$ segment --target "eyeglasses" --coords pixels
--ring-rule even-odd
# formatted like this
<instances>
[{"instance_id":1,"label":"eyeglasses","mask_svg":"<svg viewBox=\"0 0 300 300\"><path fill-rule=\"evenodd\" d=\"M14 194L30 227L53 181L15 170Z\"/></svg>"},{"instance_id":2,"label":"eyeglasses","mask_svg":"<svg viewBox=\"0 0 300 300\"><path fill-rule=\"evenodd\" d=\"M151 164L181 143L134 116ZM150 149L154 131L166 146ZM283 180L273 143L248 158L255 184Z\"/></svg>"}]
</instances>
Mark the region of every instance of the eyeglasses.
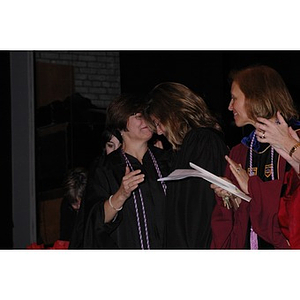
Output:
<instances>
[{"instance_id":1,"label":"eyeglasses","mask_svg":"<svg viewBox=\"0 0 300 300\"><path fill-rule=\"evenodd\" d=\"M136 120L141 120L143 117L144 116L140 113L134 113L130 116L134 116Z\"/></svg>"}]
</instances>

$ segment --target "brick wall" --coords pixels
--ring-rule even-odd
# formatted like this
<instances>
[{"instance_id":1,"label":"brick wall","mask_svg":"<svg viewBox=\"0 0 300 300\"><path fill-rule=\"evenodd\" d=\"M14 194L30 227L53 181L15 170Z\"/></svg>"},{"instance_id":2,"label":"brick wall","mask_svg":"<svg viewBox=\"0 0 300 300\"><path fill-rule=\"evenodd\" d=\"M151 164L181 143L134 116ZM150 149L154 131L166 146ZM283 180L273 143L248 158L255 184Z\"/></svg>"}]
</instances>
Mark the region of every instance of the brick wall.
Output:
<instances>
[{"instance_id":1,"label":"brick wall","mask_svg":"<svg viewBox=\"0 0 300 300\"><path fill-rule=\"evenodd\" d=\"M75 92L79 93L83 96L90 99L94 105L102 108L106 108L110 101L119 94L121 90L120 85L120 75L119 52L115 51L35 51L35 57L36 61L56 64L73 66L74 70L74 84Z\"/></svg>"}]
</instances>

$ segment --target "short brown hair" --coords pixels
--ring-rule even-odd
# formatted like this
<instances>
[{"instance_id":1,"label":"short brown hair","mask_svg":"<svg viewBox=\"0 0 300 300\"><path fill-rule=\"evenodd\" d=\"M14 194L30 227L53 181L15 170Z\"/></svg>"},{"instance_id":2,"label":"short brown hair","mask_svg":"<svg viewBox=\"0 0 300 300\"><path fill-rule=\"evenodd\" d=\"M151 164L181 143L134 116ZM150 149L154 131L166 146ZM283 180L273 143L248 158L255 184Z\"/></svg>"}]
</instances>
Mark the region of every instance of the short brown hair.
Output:
<instances>
[{"instance_id":1,"label":"short brown hair","mask_svg":"<svg viewBox=\"0 0 300 300\"><path fill-rule=\"evenodd\" d=\"M141 95L137 94L123 94L114 99L110 104L107 109L106 114L106 126L112 129L122 131L127 131L127 124L129 117L135 113L142 113L144 108L144 102L145 98Z\"/></svg>"}]
</instances>

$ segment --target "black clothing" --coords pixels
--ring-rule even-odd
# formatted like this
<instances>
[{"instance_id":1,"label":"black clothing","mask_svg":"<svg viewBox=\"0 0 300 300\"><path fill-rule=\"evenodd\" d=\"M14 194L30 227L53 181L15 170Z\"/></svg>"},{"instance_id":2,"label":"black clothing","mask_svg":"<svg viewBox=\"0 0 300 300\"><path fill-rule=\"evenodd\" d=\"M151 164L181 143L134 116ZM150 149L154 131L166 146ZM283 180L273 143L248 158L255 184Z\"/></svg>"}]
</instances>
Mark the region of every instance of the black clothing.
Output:
<instances>
[{"instance_id":1,"label":"black clothing","mask_svg":"<svg viewBox=\"0 0 300 300\"><path fill-rule=\"evenodd\" d=\"M86 192L82 207L85 218L85 223L83 242L82 248L114 249L112 248L131 249L141 249L141 245L137 222L136 210L134 204L134 200L132 194L125 202L122 210L118 212L115 218L110 223L104 223L104 202L112 195L116 193L119 188L125 173L126 164L120 148L105 157L104 161L100 161L88 180ZM134 170L141 169L143 174L145 174L145 181L139 184L142 193L146 214L146 218L150 244L150 248L162 248L163 244L165 203L165 195L161 183L157 181L158 175L148 150L144 155L142 164L135 158L126 154ZM169 175L168 158L167 151L154 147L149 147L157 160L162 176ZM136 189L137 200L139 208L139 217L143 239L145 242L144 219L141 209L138 189ZM80 245L78 238L74 237L74 242L70 248L73 248L75 244Z\"/></svg>"},{"instance_id":2,"label":"black clothing","mask_svg":"<svg viewBox=\"0 0 300 300\"><path fill-rule=\"evenodd\" d=\"M65 241L70 241L70 240L74 226L77 217L78 211L76 210L71 206L66 198L63 198L60 209L60 238L58 239Z\"/></svg>"},{"instance_id":3,"label":"black clothing","mask_svg":"<svg viewBox=\"0 0 300 300\"><path fill-rule=\"evenodd\" d=\"M210 248L211 238L211 215L216 202L213 189L210 188L210 183L201 178L196 178L191 177L181 180L168 182L167 200L166 209L166 248L181 249L193 249ZM224 172L226 163L225 156L228 152L228 148L225 144L223 138L222 133L216 130L207 128L192 129L186 136L179 151L175 153L171 167L171 171L178 169L190 169L189 163L191 162L213 173L218 176L222 176Z\"/></svg>"}]
</instances>

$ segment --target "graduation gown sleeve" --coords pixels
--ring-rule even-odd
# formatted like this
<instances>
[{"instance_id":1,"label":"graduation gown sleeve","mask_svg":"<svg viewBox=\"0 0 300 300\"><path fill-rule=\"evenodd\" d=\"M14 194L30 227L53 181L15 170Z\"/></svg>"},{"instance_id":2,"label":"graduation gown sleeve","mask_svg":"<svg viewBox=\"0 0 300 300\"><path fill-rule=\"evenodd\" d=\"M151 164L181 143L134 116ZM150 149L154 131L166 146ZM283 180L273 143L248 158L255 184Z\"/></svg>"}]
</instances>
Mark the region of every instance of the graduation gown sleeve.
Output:
<instances>
[{"instance_id":1,"label":"graduation gown sleeve","mask_svg":"<svg viewBox=\"0 0 300 300\"><path fill-rule=\"evenodd\" d=\"M118 227L122 219L122 211L118 212L115 218L110 223L104 223L104 202L113 194L118 190L119 186L115 178L119 178L120 182L125 173L125 165L114 169L109 165L102 165L102 162L92 174L88 181L84 207L85 213L85 222L83 246L85 248L96 248L101 249L118 248L110 236L110 233Z\"/></svg>"},{"instance_id":2,"label":"graduation gown sleeve","mask_svg":"<svg viewBox=\"0 0 300 300\"><path fill-rule=\"evenodd\" d=\"M286 175L285 180L286 187L283 194L281 198L278 216L279 220L280 227L285 237L288 239L291 249L300 249L300 181L293 167Z\"/></svg>"},{"instance_id":3,"label":"graduation gown sleeve","mask_svg":"<svg viewBox=\"0 0 300 300\"><path fill-rule=\"evenodd\" d=\"M243 249L245 244L246 235L248 226L249 210L249 205L244 201L242 201L238 210L228 209L224 207L222 198L215 196L217 203L212 214L212 218L211 222L212 226L212 238L211 249L227 249L231 248L238 249ZM235 151L235 147L231 151L229 156L236 162L241 164L244 167L246 159L246 151ZM237 183L229 168L228 163L225 170L224 177L230 179L234 184L238 184Z\"/></svg>"}]
</instances>

